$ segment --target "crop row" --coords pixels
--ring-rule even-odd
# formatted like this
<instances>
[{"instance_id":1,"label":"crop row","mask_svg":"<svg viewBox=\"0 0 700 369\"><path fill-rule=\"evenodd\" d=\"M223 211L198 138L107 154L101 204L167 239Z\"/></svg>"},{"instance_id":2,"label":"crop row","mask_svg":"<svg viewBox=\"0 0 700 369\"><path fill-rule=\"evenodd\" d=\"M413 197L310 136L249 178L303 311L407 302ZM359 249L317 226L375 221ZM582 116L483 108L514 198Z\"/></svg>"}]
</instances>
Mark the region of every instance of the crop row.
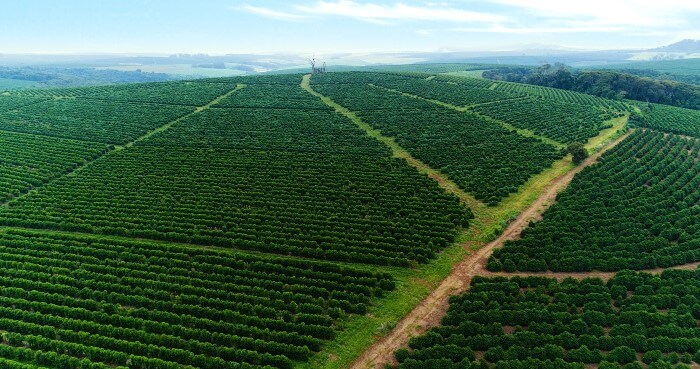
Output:
<instances>
[{"instance_id":1,"label":"crop row","mask_svg":"<svg viewBox=\"0 0 700 369\"><path fill-rule=\"evenodd\" d=\"M554 147L533 138L528 138L502 128L499 124L485 120L473 114L459 112L438 106L431 103L360 83L354 84L337 84L335 74L312 78L313 85L319 92L330 97L340 104L357 113L364 121L388 136L394 137L398 143L416 157L431 166L444 172L459 186L490 205L494 205L510 193L516 192L519 186L534 174L539 173L562 155Z\"/></svg>"},{"instance_id":2,"label":"crop row","mask_svg":"<svg viewBox=\"0 0 700 369\"><path fill-rule=\"evenodd\" d=\"M398 159L343 154L234 150L217 150L140 146L106 156L75 176L65 177L23 197L0 211L1 224L111 234L233 247L327 259L405 265L411 260L426 261L452 241L455 226L466 224L468 213L453 197L442 194L430 179L420 176Z\"/></svg>"},{"instance_id":3,"label":"crop row","mask_svg":"<svg viewBox=\"0 0 700 369\"><path fill-rule=\"evenodd\" d=\"M83 96L93 99L101 99L113 102L119 101L124 102L153 103L193 106L203 106L211 101L236 87L235 83L213 83L197 81L176 81L174 82L140 83L116 85L90 92L90 93Z\"/></svg>"},{"instance_id":4,"label":"crop row","mask_svg":"<svg viewBox=\"0 0 700 369\"><path fill-rule=\"evenodd\" d=\"M402 160L391 157L390 151L342 116L318 103L318 99L298 88L300 76L276 78L262 77L267 83L252 83L250 78L196 82L230 89L240 83L247 84L218 106L196 112L132 146L109 152L78 172L54 180L0 208L0 225L51 230L47 231L4 229L0 234L0 364L8 367L182 369L207 368L286 368L307 359L335 334L335 320L349 314L365 314L374 298L395 287L391 276L322 260L406 266L427 261L453 241L458 227L469 225L470 211ZM192 107L140 102L146 96L166 99L169 90L159 83L151 92L143 85L109 87L102 91L115 91L115 102L100 97L47 100L46 118L66 116L61 133L91 140L101 136L110 143L121 137L130 141L146 132L125 123L111 127L119 136L77 135L106 126L100 114L115 121L142 114L150 129L164 125L159 115L138 108L155 105L167 111L193 111ZM135 241L95 233L162 241ZM167 240L208 246L201 247L163 242ZM74 142L50 137L40 137L48 141ZM89 116L93 122L78 120L80 114Z\"/></svg>"},{"instance_id":5,"label":"crop row","mask_svg":"<svg viewBox=\"0 0 700 369\"><path fill-rule=\"evenodd\" d=\"M338 84L342 85L351 84L361 84L365 85L382 81L386 82L411 81L417 79L424 79L430 76L429 74L412 73L362 72L354 72L350 73L334 73L323 75L314 75L311 82L318 82L322 80L324 84Z\"/></svg>"},{"instance_id":6,"label":"crop row","mask_svg":"<svg viewBox=\"0 0 700 369\"><path fill-rule=\"evenodd\" d=\"M74 169L85 162L93 159L108 151L108 145L71 140L0 131L0 203L3 203Z\"/></svg>"},{"instance_id":7,"label":"crop row","mask_svg":"<svg viewBox=\"0 0 700 369\"><path fill-rule=\"evenodd\" d=\"M307 110L312 109L328 110L328 107L319 99L311 95L297 84L295 85L269 84L253 84L222 100L215 107L228 108L257 108L280 109L303 109Z\"/></svg>"},{"instance_id":8,"label":"crop row","mask_svg":"<svg viewBox=\"0 0 700 369\"><path fill-rule=\"evenodd\" d=\"M14 96L21 97L50 98L73 98L87 95L95 93L101 93L112 88L110 85L99 85L97 86L64 87L60 88L39 88L15 90L5 93Z\"/></svg>"},{"instance_id":9,"label":"crop row","mask_svg":"<svg viewBox=\"0 0 700 369\"><path fill-rule=\"evenodd\" d=\"M471 78L459 76L442 75L438 75L433 79L436 81L445 82L462 86L466 87L482 89L488 89L496 83L488 79L476 78ZM523 95L520 93L514 92L513 95Z\"/></svg>"},{"instance_id":10,"label":"crop row","mask_svg":"<svg viewBox=\"0 0 700 369\"><path fill-rule=\"evenodd\" d=\"M298 152L321 152L352 153L381 156L388 156L390 150L368 136L356 126L348 123L347 119L332 111L309 111L297 109L264 109L259 108L233 109L217 109L207 110L184 119L170 129L139 143L141 145L171 147L228 148ZM256 88L250 86L243 90Z\"/></svg>"},{"instance_id":11,"label":"crop row","mask_svg":"<svg viewBox=\"0 0 700 369\"><path fill-rule=\"evenodd\" d=\"M642 112L633 114L630 118L630 124L676 134L690 135L696 137L700 137L700 111L658 104L647 104L642 106Z\"/></svg>"},{"instance_id":12,"label":"crop row","mask_svg":"<svg viewBox=\"0 0 700 369\"><path fill-rule=\"evenodd\" d=\"M488 264L490 270L571 271L645 269L683 264L700 260L700 162L700 139L691 139L649 131L638 131L600 158L600 162L577 175L567 190L558 196L557 202L544 215L544 219L524 231L520 240L507 242L502 249L495 251Z\"/></svg>"},{"instance_id":13,"label":"crop row","mask_svg":"<svg viewBox=\"0 0 700 369\"><path fill-rule=\"evenodd\" d=\"M552 101L569 103L602 108L607 110L621 112L627 111L631 108L623 102L599 97L578 92L565 90L556 88L517 83L506 82L498 81L495 89L499 91L524 94L546 98L547 102L552 102Z\"/></svg>"},{"instance_id":14,"label":"crop row","mask_svg":"<svg viewBox=\"0 0 700 369\"><path fill-rule=\"evenodd\" d=\"M116 144L124 144L144 134L148 131L154 129L193 111L190 107L140 103L136 104L74 98L76 99L54 99L26 106L17 110L0 115L0 129L4 130L83 140Z\"/></svg>"},{"instance_id":15,"label":"crop row","mask_svg":"<svg viewBox=\"0 0 700 369\"><path fill-rule=\"evenodd\" d=\"M454 198L441 192L436 184L399 160L391 158L387 149L331 110L227 109L218 108L195 114L134 147L106 156L86 170L51 184L2 210L2 224L111 234L233 247L327 259L383 264L407 265L413 261L425 262L453 240L455 226L466 225L471 213ZM272 104L283 98L272 95L268 97Z\"/></svg>"},{"instance_id":16,"label":"crop row","mask_svg":"<svg viewBox=\"0 0 700 369\"><path fill-rule=\"evenodd\" d=\"M429 99L436 100L458 106L469 106L471 105L498 102L499 105L502 100L507 100L524 96L505 92L491 90L487 88L476 88L466 84L443 82L438 82L434 80L415 79L405 80L386 81L380 77L373 84Z\"/></svg>"},{"instance_id":17,"label":"crop row","mask_svg":"<svg viewBox=\"0 0 700 369\"><path fill-rule=\"evenodd\" d=\"M303 74L293 74L262 74L221 78L216 78L198 79L197 82L220 83L232 83L234 84L239 83L249 85L267 85L290 86L299 86L303 76Z\"/></svg>"},{"instance_id":18,"label":"crop row","mask_svg":"<svg viewBox=\"0 0 700 369\"><path fill-rule=\"evenodd\" d=\"M308 260L301 261L168 245L98 239L82 236L45 235L28 231L9 231L0 237L0 329L8 333L41 337L54 343L69 343L108 352L96 361L132 367L171 367L167 365L141 366L128 364L132 355L201 368L237 368L239 363L289 368L292 360L303 360L320 347L321 340L333 337L333 319L345 313L363 313L370 298L394 287L391 279L386 276ZM43 343L30 348L46 350ZM114 354L119 360L106 359Z\"/></svg>"},{"instance_id":19,"label":"crop row","mask_svg":"<svg viewBox=\"0 0 700 369\"><path fill-rule=\"evenodd\" d=\"M600 130L610 127L603 122L613 117L613 113L605 113L597 107L545 100L536 98L518 99L473 107L474 111L505 122L519 128L529 129L538 135L545 136L563 143L580 142L585 143L589 138L597 135Z\"/></svg>"},{"instance_id":20,"label":"crop row","mask_svg":"<svg viewBox=\"0 0 700 369\"><path fill-rule=\"evenodd\" d=\"M469 293L451 298L449 311L442 321L443 325L409 341L410 350L402 349L395 353L401 368L477 368L488 367L507 368L582 368L591 363L602 368L640 368L640 361L652 368L671 368L670 364L700 362L700 330L696 321L700 316L700 294L697 271L669 271L658 276L623 271L606 283L594 278L579 281L568 279L561 282L544 277L512 278L473 278ZM477 353L481 359L478 363L475 358Z\"/></svg>"},{"instance_id":21,"label":"crop row","mask_svg":"<svg viewBox=\"0 0 700 369\"><path fill-rule=\"evenodd\" d=\"M45 100L41 98L28 97L13 95L0 94L0 113L11 110L16 109L21 107L39 102Z\"/></svg>"}]
</instances>

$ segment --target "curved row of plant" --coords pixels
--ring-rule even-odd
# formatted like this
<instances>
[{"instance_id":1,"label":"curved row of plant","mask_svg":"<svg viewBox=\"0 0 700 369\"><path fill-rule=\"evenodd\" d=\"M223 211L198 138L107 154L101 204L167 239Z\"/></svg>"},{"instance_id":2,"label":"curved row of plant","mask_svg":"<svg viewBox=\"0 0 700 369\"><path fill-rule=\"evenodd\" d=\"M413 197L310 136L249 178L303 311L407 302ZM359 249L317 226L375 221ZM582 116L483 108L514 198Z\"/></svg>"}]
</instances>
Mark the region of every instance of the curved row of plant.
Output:
<instances>
[{"instance_id":1,"label":"curved row of plant","mask_svg":"<svg viewBox=\"0 0 700 369\"><path fill-rule=\"evenodd\" d=\"M600 158L600 162L578 174L567 190L558 196L557 202L544 215L544 219L523 231L521 240L507 242L503 248L495 251L487 266L489 270L521 271L575 271L637 269L647 269L684 264L700 260L700 162L700 140L640 129Z\"/></svg>"},{"instance_id":2,"label":"curved row of plant","mask_svg":"<svg viewBox=\"0 0 700 369\"><path fill-rule=\"evenodd\" d=\"M428 99L437 100L457 106L466 106L500 101L526 96L523 94L514 94L506 92L491 90L487 88L476 88L468 84L458 83L444 83L434 80L417 79L395 80L385 78L381 75L378 75L376 80L373 84L418 96Z\"/></svg>"},{"instance_id":3,"label":"curved row of plant","mask_svg":"<svg viewBox=\"0 0 700 369\"><path fill-rule=\"evenodd\" d=\"M0 115L0 130L19 132L113 144L124 144L141 136L147 132L194 111L192 107L137 103L126 103L92 100L77 98L75 99L53 99L30 105Z\"/></svg>"},{"instance_id":4,"label":"curved row of plant","mask_svg":"<svg viewBox=\"0 0 700 369\"><path fill-rule=\"evenodd\" d=\"M405 96L378 88L369 88L362 77L358 83L345 83L350 77L340 74L316 76L312 79L314 89L356 113L364 121L387 136L393 137L399 145L407 150L418 159L446 174L462 188L489 205L494 205L509 194L517 191L518 187L532 176L546 168L563 154L551 146L533 138L528 138L502 128L499 124L485 120L473 114L463 113L437 106L429 102Z\"/></svg>"},{"instance_id":5,"label":"curved row of plant","mask_svg":"<svg viewBox=\"0 0 700 369\"><path fill-rule=\"evenodd\" d=\"M621 113L607 113L594 106L573 104L534 98L504 101L473 107L472 110L510 124L516 127L531 130L537 135L544 136L563 143L584 142L598 134L600 130L611 127L603 123L607 120L620 115Z\"/></svg>"},{"instance_id":6,"label":"curved row of plant","mask_svg":"<svg viewBox=\"0 0 700 369\"><path fill-rule=\"evenodd\" d=\"M466 226L471 213L459 204L456 197L445 194L431 179L420 175L402 160L391 158L387 149L335 113L324 111L212 109L194 115L134 147L106 156L78 175L61 179L1 210L0 222L5 225L121 235L255 250L334 260L406 266L416 262L425 262L453 241L458 226ZM285 99L270 95L270 104L284 103Z\"/></svg>"},{"instance_id":7,"label":"curved row of plant","mask_svg":"<svg viewBox=\"0 0 700 369\"><path fill-rule=\"evenodd\" d=\"M3 203L72 170L85 162L93 159L105 153L110 148L103 144L70 140L0 131L0 203Z\"/></svg>"},{"instance_id":8,"label":"curved row of plant","mask_svg":"<svg viewBox=\"0 0 700 369\"><path fill-rule=\"evenodd\" d=\"M233 95L218 107L197 112L133 146L108 153L74 175L62 177L0 209L0 225L167 240L280 254L275 256L146 242L119 241L91 235L70 236L54 232L5 230L0 235L0 364L14 367L93 368L290 368L295 361L305 361L335 334L336 320L348 314L364 314L374 298L395 287L392 278L385 274L366 272L316 259L408 266L427 261L453 241L458 227L469 225L470 211L402 160L392 158L388 149L329 108L322 109L314 96L299 94L298 79L265 77ZM40 133L51 134L51 128L73 137L110 142L140 137L142 127L160 127L162 115L144 108L166 96L170 85L162 84L149 91L141 85L115 88L115 97L129 103L82 98L47 101L46 118L50 123ZM144 123L116 124L132 110L144 115ZM191 108L172 105L157 105L166 113ZM195 90L194 86L173 97L175 104ZM102 114L115 120L114 133L107 134L111 125L102 120ZM228 88L248 78L226 80ZM91 122L70 114L84 114L92 118ZM309 257L297 260L289 255Z\"/></svg>"},{"instance_id":9,"label":"curved row of plant","mask_svg":"<svg viewBox=\"0 0 700 369\"><path fill-rule=\"evenodd\" d=\"M425 262L454 239L456 226L467 224L469 213L455 198L439 192L436 184L426 177L420 176L399 159L340 154L236 150L181 149L142 146L108 155L77 175L58 180L0 210L0 223L5 225L130 236L246 249L327 259L380 264L409 265L411 261Z\"/></svg>"},{"instance_id":10,"label":"curved row of plant","mask_svg":"<svg viewBox=\"0 0 700 369\"><path fill-rule=\"evenodd\" d=\"M569 278L562 282L542 277L485 278L475 276L468 293L451 298L449 311L442 321L443 325L411 340L408 348L397 351L395 355L400 363L399 368L532 368L583 368L593 364L601 368L642 368L641 364L649 368L688 368L691 363L700 363L700 329L697 324L700 314L700 297L698 271L667 270L659 276L648 274L623 271L607 282L594 278L577 281Z\"/></svg>"},{"instance_id":11,"label":"curved row of plant","mask_svg":"<svg viewBox=\"0 0 700 369\"><path fill-rule=\"evenodd\" d=\"M220 101L216 106L220 108L244 108L257 109L262 108L277 109L328 110L328 107L319 99L312 96L297 84L265 84L255 83Z\"/></svg>"},{"instance_id":12,"label":"curved row of plant","mask_svg":"<svg viewBox=\"0 0 700 369\"><path fill-rule=\"evenodd\" d=\"M443 82L447 82L453 84L457 84L463 86L481 89L490 89L495 83L494 81L486 79L480 78L471 78L463 76L456 76L444 74L434 76L436 77L432 80ZM512 95L522 95L516 92Z\"/></svg>"},{"instance_id":13,"label":"curved row of plant","mask_svg":"<svg viewBox=\"0 0 700 369\"><path fill-rule=\"evenodd\" d=\"M587 94L558 88L554 88L521 83L515 83L498 81L495 90L513 93L522 93L547 99L549 101L563 102L589 106L594 106L613 111L626 111L630 110L630 106L619 100L613 100Z\"/></svg>"},{"instance_id":14,"label":"curved row of plant","mask_svg":"<svg viewBox=\"0 0 700 369\"><path fill-rule=\"evenodd\" d=\"M641 112L632 114L629 120L630 124L676 134L690 135L696 137L700 137L700 111L664 105L650 104L640 104L641 108Z\"/></svg>"},{"instance_id":15,"label":"curved row of plant","mask_svg":"<svg viewBox=\"0 0 700 369\"><path fill-rule=\"evenodd\" d=\"M19 108L45 100L45 99L28 96L24 96L6 93L0 93L0 113L11 110Z\"/></svg>"},{"instance_id":16,"label":"curved row of plant","mask_svg":"<svg viewBox=\"0 0 700 369\"><path fill-rule=\"evenodd\" d=\"M174 81L168 82L127 84L109 86L101 89L93 90L83 96L83 98L98 99L103 99L112 102L153 103L158 103L174 105L197 106L203 106L216 98L235 88L236 84L223 81L216 82L198 81Z\"/></svg>"},{"instance_id":17,"label":"curved row of plant","mask_svg":"<svg viewBox=\"0 0 700 369\"><path fill-rule=\"evenodd\" d=\"M169 368L176 364L201 368L238 368L240 363L289 368L292 360L302 360L320 348L322 341L333 337L333 319L348 313L364 313L370 298L394 287L390 276L351 269L327 263L234 253L166 245L33 233L29 231L10 231L0 237L0 329L24 337L35 337L45 341L27 344L29 348L42 350L68 343L94 354L89 360L134 368ZM134 357L159 361L145 365L133 365ZM71 356L84 357L73 348Z\"/></svg>"}]
</instances>

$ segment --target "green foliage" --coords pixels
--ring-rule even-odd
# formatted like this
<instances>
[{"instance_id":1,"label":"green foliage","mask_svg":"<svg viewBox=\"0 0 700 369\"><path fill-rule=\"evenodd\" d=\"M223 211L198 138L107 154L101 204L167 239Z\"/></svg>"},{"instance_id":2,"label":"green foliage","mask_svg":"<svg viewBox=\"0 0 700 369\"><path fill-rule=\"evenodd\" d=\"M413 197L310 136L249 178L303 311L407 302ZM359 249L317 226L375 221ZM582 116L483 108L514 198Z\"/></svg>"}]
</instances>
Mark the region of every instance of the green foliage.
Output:
<instances>
[{"instance_id":1,"label":"green foliage","mask_svg":"<svg viewBox=\"0 0 700 369\"><path fill-rule=\"evenodd\" d=\"M536 133L564 143L568 143L576 141L586 141L597 134L601 129L606 128L602 123L607 119L612 118L611 114L606 114L594 107L539 99L528 98L507 101L474 107L474 111L511 124L516 127L531 130Z\"/></svg>"},{"instance_id":2,"label":"green foliage","mask_svg":"<svg viewBox=\"0 0 700 369\"><path fill-rule=\"evenodd\" d=\"M586 71L578 74L575 83L575 90L608 98L622 97L636 100L695 109L700 108L700 87L694 85L665 80L655 80L617 72L601 71Z\"/></svg>"},{"instance_id":3,"label":"green foliage","mask_svg":"<svg viewBox=\"0 0 700 369\"><path fill-rule=\"evenodd\" d=\"M659 361L663 359L663 355L661 351L657 350L652 350L644 354L643 361L643 362L647 364L650 364L654 362Z\"/></svg>"},{"instance_id":4,"label":"green foliage","mask_svg":"<svg viewBox=\"0 0 700 369\"><path fill-rule=\"evenodd\" d=\"M115 144L124 144L154 129L193 111L192 107L139 103L127 103L77 98L73 99L55 99L38 102L0 115L0 129L4 130L106 143Z\"/></svg>"},{"instance_id":5,"label":"green foliage","mask_svg":"<svg viewBox=\"0 0 700 369\"><path fill-rule=\"evenodd\" d=\"M469 292L450 298L450 307L440 326L423 335L412 339L410 345L412 351L401 350L402 362L411 362L412 367L428 367L428 359L448 359L454 365L465 360L473 360L471 356L461 356L449 348L453 346L484 352L483 358L496 368L571 367L581 368L586 364L599 364L599 368L641 368L637 354L642 354L644 363L678 363L682 359L690 363L689 356L700 349L700 330L695 320L700 314L700 308L694 313L689 306L700 306L700 286L697 271L668 270L659 275L655 275L628 271L619 273L606 283L598 279L592 278L582 280L566 279L560 282L545 277L474 277ZM619 287L626 291L622 297L613 300L611 291ZM598 319L590 319L597 314L605 316L605 325L597 325ZM424 354L441 352L441 356ZM641 286L650 286L651 290L647 291ZM670 353L665 358L661 351Z\"/></svg>"},{"instance_id":6,"label":"green foliage","mask_svg":"<svg viewBox=\"0 0 700 369\"><path fill-rule=\"evenodd\" d=\"M348 121L329 111L303 109L286 111L274 108L271 112L246 109L218 109L196 114L165 131L126 149L108 155L77 175L63 178L19 200L11 207L0 210L0 224L107 234L229 247L333 260L404 266L427 261L454 239L456 226L467 226L471 213L452 196L443 193L433 180L420 175L403 161L389 157L389 150ZM285 88L281 94L269 94L267 106L285 105ZM233 121L242 121L234 128L228 129Z\"/></svg>"},{"instance_id":7,"label":"green foliage","mask_svg":"<svg viewBox=\"0 0 700 369\"><path fill-rule=\"evenodd\" d=\"M696 175L700 170L700 139L687 138L650 131L637 131L613 149L602 156L599 164L585 170L576 176L569 188L558 196L557 201L544 215L543 220L526 229L519 240L505 243L504 247L494 252L494 260L487 266L497 268L496 259L505 270L540 270L531 268L531 261L544 262L551 271L572 271L644 269L684 264L700 260L700 218L698 214L700 177Z\"/></svg>"},{"instance_id":8,"label":"green foliage","mask_svg":"<svg viewBox=\"0 0 700 369\"><path fill-rule=\"evenodd\" d=\"M483 77L492 79L509 81L576 91L609 99L620 99L627 98L642 101L665 104L695 109L700 108L700 87L690 84L649 78L613 71L603 71L599 70L571 72L566 66L559 64L553 66L546 64L536 68L515 68L509 67L499 68L485 72Z\"/></svg>"},{"instance_id":9,"label":"green foliage","mask_svg":"<svg viewBox=\"0 0 700 369\"><path fill-rule=\"evenodd\" d=\"M376 82L387 83L393 79L400 80L411 77L399 76L393 77L380 74L361 73L357 74L332 74L314 77L312 81L314 89L356 113L364 122L381 131L383 135L394 137L397 143L418 159L446 174L455 183L489 205L495 205L504 197L514 192L533 175L540 172L562 155L555 148L536 139L524 137L505 129L498 124L469 113L459 112L424 101L367 85Z\"/></svg>"},{"instance_id":10,"label":"green foliage","mask_svg":"<svg viewBox=\"0 0 700 369\"><path fill-rule=\"evenodd\" d=\"M482 87L475 87L471 79L447 79L450 83L441 82L445 80L444 78L429 80L414 78L399 79L395 78L383 78L377 77L373 84L383 87L396 90L429 99L436 100L458 106L466 106L494 102L521 97L521 95L487 89L492 82L476 79Z\"/></svg>"},{"instance_id":11,"label":"green foliage","mask_svg":"<svg viewBox=\"0 0 700 369\"><path fill-rule=\"evenodd\" d=\"M24 193L76 168L85 161L94 159L108 150L107 145L95 143L0 131L0 204Z\"/></svg>"},{"instance_id":12,"label":"green foliage","mask_svg":"<svg viewBox=\"0 0 700 369\"><path fill-rule=\"evenodd\" d=\"M339 308L348 313L362 313L372 297L380 294L390 277L316 261L217 251L162 244L98 239L87 236L48 235L26 231L10 231L0 235L0 328L4 333L5 345L47 350L78 357L86 354L90 361L139 368L170 368L173 363L203 368L242 368L241 363L289 368L292 360L302 360L320 348L322 340L333 338L333 320L329 315L329 309ZM0 348L0 357L14 358L14 351L3 344Z\"/></svg>"},{"instance_id":13,"label":"green foliage","mask_svg":"<svg viewBox=\"0 0 700 369\"><path fill-rule=\"evenodd\" d=\"M636 113L631 116L629 120L630 124L671 133L689 135L696 137L700 137L700 111L680 108L656 104L645 104L642 109L642 113Z\"/></svg>"},{"instance_id":14,"label":"green foliage","mask_svg":"<svg viewBox=\"0 0 700 369\"><path fill-rule=\"evenodd\" d=\"M566 89L540 86L530 84L526 81L516 79L515 82L523 82L521 83L510 83L499 80L496 85L495 90L513 93L524 94L541 98L548 102L562 103L593 107L597 107L609 111L625 111L629 110L629 106L620 101L594 96L590 94L571 91ZM506 79L506 81L511 81L511 79ZM567 107L572 105L563 105ZM488 76L487 72L484 76Z\"/></svg>"},{"instance_id":15,"label":"green foliage","mask_svg":"<svg viewBox=\"0 0 700 369\"><path fill-rule=\"evenodd\" d=\"M579 164L585 160L588 156L588 151L582 143L578 142L574 142L567 146L567 152L572 155L572 160L574 164Z\"/></svg>"},{"instance_id":16,"label":"green foliage","mask_svg":"<svg viewBox=\"0 0 700 369\"><path fill-rule=\"evenodd\" d=\"M611 350L605 357L607 361L616 362L622 364L630 363L636 361L636 351L628 346L618 346Z\"/></svg>"}]
</instances>

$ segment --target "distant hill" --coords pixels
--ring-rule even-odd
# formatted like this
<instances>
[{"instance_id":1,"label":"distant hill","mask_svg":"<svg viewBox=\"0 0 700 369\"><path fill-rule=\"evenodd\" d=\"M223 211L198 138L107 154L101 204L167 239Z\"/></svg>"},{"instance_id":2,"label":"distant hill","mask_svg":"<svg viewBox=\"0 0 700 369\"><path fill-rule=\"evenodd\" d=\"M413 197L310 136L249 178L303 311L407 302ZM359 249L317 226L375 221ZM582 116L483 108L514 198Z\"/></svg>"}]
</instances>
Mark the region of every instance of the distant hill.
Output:
<instances>
[{"instance_id":1,"label":"distant hill","mask_svg":"<svg viewBox=\"0 0 700 369\"><path fill-rule=\"evenodd\" d=\"M156 82L172 80L173 76L163 73L155 73L136 71L102 70L91 68L67 68L55 66L14 66L10 67L0 66L0 91L27 88L68 87L143 82Z\"/></svg>"},{"instance_id":2,"label":"distant hill","mask_svg":"<svg viewBox=\"0 0 700 369\"><path fill-rule=\"evenodd\" d=\"M649 51L668 52L694 53L700 53L700 40L684 39L684 40L665 46L660 47L652 49Z\"/></svg>"}]
</instances>

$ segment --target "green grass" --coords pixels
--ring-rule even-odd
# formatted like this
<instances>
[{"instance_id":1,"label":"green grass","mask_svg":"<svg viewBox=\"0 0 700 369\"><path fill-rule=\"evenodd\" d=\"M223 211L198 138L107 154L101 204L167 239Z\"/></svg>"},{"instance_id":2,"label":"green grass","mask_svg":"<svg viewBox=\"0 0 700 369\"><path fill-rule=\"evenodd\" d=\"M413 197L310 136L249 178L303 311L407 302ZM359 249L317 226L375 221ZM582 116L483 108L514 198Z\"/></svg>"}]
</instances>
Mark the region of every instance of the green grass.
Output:
<instances>
[{"instance_id":1,"label":"green grass","mask_svg":"<svg viewBox=\"0 0 700 369\"><path fill-rule=\"evenodd\" d=\"M612 127L603 130L596 136L591 138L585 145L586 149L588 149L589 153L594 153L600 150L612 141L624 133L630 114L628 113L623 116L606 121L605 123L611 123Z\"/></svg>"}]
</instances>

